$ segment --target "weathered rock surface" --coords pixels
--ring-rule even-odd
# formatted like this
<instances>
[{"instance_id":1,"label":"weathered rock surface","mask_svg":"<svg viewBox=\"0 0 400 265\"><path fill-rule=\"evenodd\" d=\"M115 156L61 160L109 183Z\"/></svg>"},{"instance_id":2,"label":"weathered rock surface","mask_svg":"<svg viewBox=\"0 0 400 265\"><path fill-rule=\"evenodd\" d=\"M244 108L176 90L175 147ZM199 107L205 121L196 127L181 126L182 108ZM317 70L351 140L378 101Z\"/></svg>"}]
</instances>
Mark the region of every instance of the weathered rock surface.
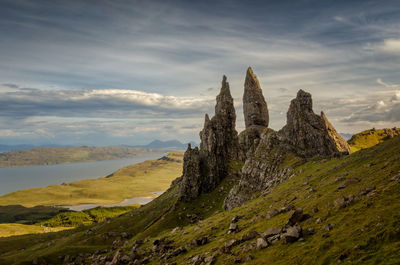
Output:
<instances>
[{"instance_id":1,"label":"weathered rock surface","mask_svg":"<svg viewBox=\"0 0 400 265\"><path fill-rule=\"evenodd\" d=\"M268 127L269 120L269 116L267 104L262 93L262 90L256 75L255 75L250 66L247 71L244 87L243 103L243 107L245 123L246 129L251 126L256 125Z\"/></svg>"},{"instance_id":2,"label":"weathered rock surface","mask_svg":"<svg viewBox=\"0 0 400 265\"><path fill-rule=\"evenodd\" d=\"M287 153L290 149L286 143L284 142L281 134L271 129L267 129L263 133L259 144L254 154L247 159L242 169L241 179L240 179L239 184L234 186L227 197L224 202L224 209L231 209L240 205L258 195L254 191L259 191L266 190L284 181L290 177L292 173L292 169L288 168L281 168L280 166L285 160Z\"/></svg>"},{"instance_id":3,"label":"weathered rock surface","mask_svg":"<svg viewBox=\"0 0 400 265\"><path fill-rule=\"evenodd\" d=\"M185 201L189 201L194 198L200 195L201 189L201 184L202 178L201 180L200 163L200 153L198 148L196 146L193 150L190 145L190 143L184 155L183 176L180 186L180 193L181 199Z\"/></svg>"},{"instance_id":4,"label":"weathered rock surface","mask_svg":"<svg viewBox=\"0 0 400 265\"><path fill-rule=\"evenodd\" d=\"M226 76L223 76L221 91L216 100L215 112L215 116L210 120L206 113L204 127L200 134L201 141L200 150L188 148L184 157L184 170L180 187L180 200L189 201L195 198L201 194L213 191L216 187L228 174L229 168L229 164L231 160L238 160L241 156L241 152L239 145L237 132L235 128L236 118L235 110L232 97L230 93L229 84L226 80Z\"/></svg>"},{"instance_id":5,"label":"weathered rock surface","mask_svg":"<svg viewBox=\"0 0 400 265\"><path fill-rule=\"evenodd\" d=\"M273 130L266 127L258 125L252 125L245 130L240 133L239 136L239 141L240 147L245 158L246 159L254 155L255 152L260 142L261 136L263 133L268 131L269 130Z\"/></svg>"},{"instance_id":6,"label":"weathered rock surface","mask_svg":"<svg viewBox=\"0 0 400 265\"><path fill-rule=\"evenodd\" d=\"M321 116L314 114L312 107L312 99L310 94L302 90L299 90L296 98L292 100L287 115L287 124L282 128L281 132L290 144L295 147L294 152L299 155L304 157L321 156L328 156L337 155L341 153L349 153L350 149L348 145L342 137L340 136L329 122L324 114Z\"/></svg>"}]
</instances>

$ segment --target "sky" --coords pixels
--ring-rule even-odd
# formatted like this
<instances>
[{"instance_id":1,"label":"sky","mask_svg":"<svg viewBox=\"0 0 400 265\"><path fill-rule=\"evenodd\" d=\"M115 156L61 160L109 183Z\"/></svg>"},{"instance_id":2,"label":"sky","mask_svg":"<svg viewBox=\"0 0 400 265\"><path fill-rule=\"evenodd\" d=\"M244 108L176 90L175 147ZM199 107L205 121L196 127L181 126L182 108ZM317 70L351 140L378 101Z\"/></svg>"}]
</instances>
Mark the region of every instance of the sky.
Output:
<instances>
[{"instance_id":1,"label":"sky","mask_svg":"<svg viewBox=\"0 0 400 265\"><path fill-rule=\"evenodd\" d=\"M147 143L155 139L199 142L198 134L203 125L205 112L213 115L216 96L221 85L222 75L227 75L237 112L237 131L244 130L242 104L243 86L247 67L251 66L258 77L269 108L271 128L278 130L286 123L286 114L290 102L300 88L313 94L314 111L318 113L322 110L340 133L354 133L374 127L378 128L400 126L400 1L308 0L286 1L202 1L68 0L0 0L0 144L43 144L134 145Z\"/></svg>"}]
</instances>

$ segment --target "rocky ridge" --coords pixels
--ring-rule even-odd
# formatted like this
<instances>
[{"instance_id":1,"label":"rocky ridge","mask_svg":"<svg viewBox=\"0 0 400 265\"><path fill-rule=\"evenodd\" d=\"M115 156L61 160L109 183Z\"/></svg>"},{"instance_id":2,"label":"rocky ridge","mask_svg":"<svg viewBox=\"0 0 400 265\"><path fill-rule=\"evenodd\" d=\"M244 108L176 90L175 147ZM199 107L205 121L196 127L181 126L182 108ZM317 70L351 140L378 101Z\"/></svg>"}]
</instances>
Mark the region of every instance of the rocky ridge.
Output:
<instances>
[{"instance_id":1,"label":"rocky ridge","mask_svg":"<svg viewBox=\"0 0 400 265\"><path fill-rule=\"evenodd\" d=\"M257 196L258 192L265 193L272 187L286 180L293 174L292 169L282 166L286 159L295 157L299 160L315 156L337 156L351 153L350 149L347 143L336 131L323 112L319 116L313 112L311 94L299 89L296 98L292 100L287 115L287 124L278 132L268 128L269 119L267 104L265 100L258 80L250 66L247 71L244 87L243 106L246 128L238 137L235 128L236 115L228 83L225 76L223 78L221 91L217 98L214 117L210 120L206 113L204 127L200 134L201 141L200 150L188 148L184 163L184 170L180 185L180 199L186 201L193 200L201 194L211 192L225 177L229 176L229 162L240 160L244 162L239 183L233 187L224 203L223 209L232 209Z\"/></svg>"}]
</instances>

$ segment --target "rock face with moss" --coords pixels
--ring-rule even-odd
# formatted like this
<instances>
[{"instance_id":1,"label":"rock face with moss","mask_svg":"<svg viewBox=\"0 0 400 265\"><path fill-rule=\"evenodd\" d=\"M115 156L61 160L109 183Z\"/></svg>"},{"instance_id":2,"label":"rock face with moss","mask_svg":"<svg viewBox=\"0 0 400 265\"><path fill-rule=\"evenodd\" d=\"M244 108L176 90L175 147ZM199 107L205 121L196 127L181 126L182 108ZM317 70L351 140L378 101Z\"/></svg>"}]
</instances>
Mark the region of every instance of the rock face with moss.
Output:
<instances>
[{"instance_id":1,"label":"rock face with moss","mask_svg":"<svg viewBox=\"0 0 400 265\"><path fill-rule=\"evenodd\" d=\"M302 90L299 90L296 98L292 100L287 115L287 124L282 128L281 132L286 139L286 141L295 147L295 152L299 155L304 157L321 156L328 156L350 152L350 148L344 139L340 136L329 122L324 114L321 116L314 114L312 107L312 99L310 94Z\"/></svg>"},{"instance_id":2,"label":"rock face with moss","mask_svg":"<svg viewBox=\"0 0 400 265\"><path fill-rule=\"evenodd\" d=\"M199 151L193 150L189 147L187 151L189 156L185 155L184 170L182 180L180 186L180 199L187 201L192 200L202 193L212 192L218 184L228 175L230 160L238 160L241 156L241 151L239 145L237 132L235 128L236 118L235 110L232 97L230 93L229 83L226 80L226 76L223 76L222 85L220 93L217 97L215 109L215 115L211 120L206 113L204 127L200 134L201 143Z\"/></svg>"},{"instance_id":3,"label":"rock face with moss","mask_svg":"<svg viewBox=\"0 0 400 265\"><path fill-rule=\"evenodd\" d=\"M270 188L288 179L292 174L292 169L283 167L281 166L286 160L294 155L289 152L293 148L285 142L281 134L271 129L267 128L264 131L253 155L248 157L242 169L241 177L239 183L233 187L228 196L224 202L223 208L227 210L234 208L255 197L259 196L259 192L266 191Z\"/></svg>"}]
</instances>

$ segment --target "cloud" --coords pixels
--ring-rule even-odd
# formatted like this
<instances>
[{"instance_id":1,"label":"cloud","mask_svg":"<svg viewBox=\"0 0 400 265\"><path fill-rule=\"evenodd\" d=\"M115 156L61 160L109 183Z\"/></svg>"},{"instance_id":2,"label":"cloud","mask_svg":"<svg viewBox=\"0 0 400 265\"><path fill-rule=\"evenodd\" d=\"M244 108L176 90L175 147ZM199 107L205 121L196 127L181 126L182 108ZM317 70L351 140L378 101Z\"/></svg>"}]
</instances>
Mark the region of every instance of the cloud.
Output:
<instances>
[{"instance_id":1,"label":"cloud","mask_svg":"<svg viewBox=\"0 0 400 265\"><path fill-rule=\"evenodd\" d=\"M382 44L378 46L378 49L382 50L384 52L392 54L400 55L400 39L385 39Z\"/></svg>"},{"instance_id":2,"label":"cloud","mask_svg":"<svg viewBox=\"0 0 400 265\"><path fill-rule=\"evenodd\" d=\"M34 89L20 89L16 91L0 93L0 116L5 116L19 118L26 118L32 116L90 117L114 118L133 117L149 118L158 117L169 117L174 114L176 118L181 118L184 116L190 116L196 113L208 111L214 102L211 98L203 97L185 97L167 96L157 93L150 93L134 90L112 89L48 90Z\"/></svg>"},{"instance_id":3,"label":"cloud","mask_svg":"<svg viewBox=\"0 0 400 265\"><path fill-rule=\"evenodd\" d=\"M383 82L381 78L379 78L375 81L377 81L377 83L387 88L400 88L400 85L396 84L391 84L384 82Z\"/></svg>"}]
</instances>

